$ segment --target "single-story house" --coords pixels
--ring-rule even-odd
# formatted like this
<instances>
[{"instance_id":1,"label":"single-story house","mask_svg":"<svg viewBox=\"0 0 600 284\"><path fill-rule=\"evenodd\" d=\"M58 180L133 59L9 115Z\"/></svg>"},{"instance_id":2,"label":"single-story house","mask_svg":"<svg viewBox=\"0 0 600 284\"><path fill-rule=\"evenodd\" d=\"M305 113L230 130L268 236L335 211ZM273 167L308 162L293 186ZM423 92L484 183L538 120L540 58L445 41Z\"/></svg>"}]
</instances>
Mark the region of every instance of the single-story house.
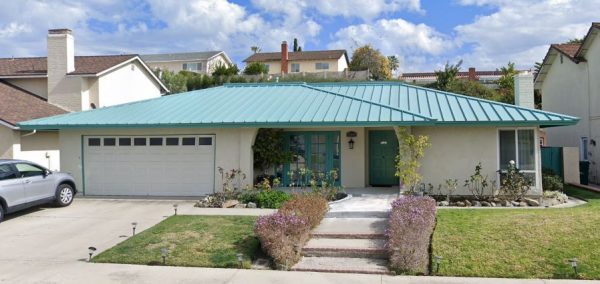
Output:
<instances>
[{"instance_id":1,"label":"single-story house","mask_svg":"<svg viewBox=\"0 0 600 284\"><path fill-rule=\"evenodd\" d=\"M151 54L141 55L142 60L152 69L168 70L177 73L181 71L187 71L205 74L211 74L217 66L222 65L228 67L234 64L227 54L223 51L203 51L201 52L171 53L161 54Z\"/></svg>"},{"instance_id":2,"label":"single-story house","mask_svg":"<svg viewBox=\"0 0 600 284\"><path fill-rule=\"evenodd\" d=\"M482 162L484 173L495 179L498 171L514 159L523 172L535 179L532 194L541 195L540 147L537 138L539 128L576 124L579 118L394 82L370 82L366 83L317 83L232 84L116 106L28 121L18 124L24 130L59 130L62 169L73 174L81 191L87 195L127 195L198 196L221 190L222 182L217 168L240 169L249 176L253 176L253 145L259 128L274 128L285 130L286 146L295 152L294 162L284 166L284 172L304 167L318 171L339 170L341 185L345 187L393 186L399 184L394 174L398 142L394 130L399 127L407 127L413 134L429 136L431 147L426 150L421 169L424 183L443 184L446 179L464 180L472 173L477 163ZM464 189L457 194L467 193Z\"/></svg>"}]
</instances>

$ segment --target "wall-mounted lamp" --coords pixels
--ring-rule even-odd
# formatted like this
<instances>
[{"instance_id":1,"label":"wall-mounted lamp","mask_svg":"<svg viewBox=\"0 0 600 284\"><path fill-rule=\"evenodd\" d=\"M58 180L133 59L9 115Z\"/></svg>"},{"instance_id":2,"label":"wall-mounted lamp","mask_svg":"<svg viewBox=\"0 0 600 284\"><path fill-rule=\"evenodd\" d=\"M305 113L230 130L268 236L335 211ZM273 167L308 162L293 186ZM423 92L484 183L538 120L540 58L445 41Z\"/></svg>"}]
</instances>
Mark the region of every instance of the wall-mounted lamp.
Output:
<instances>
[{"instance_id":1,"label":"wall-mounted lamp","mask_svg":"<svg viewBox=\"0 0 600 284\"><path fill-rule=\"evenodd\" d=\"M348 145L349 149L353 149L354 147L354 143L355 143L353 139L351 138L357 137L357 133L354 131L349 131L347 132L346 133L346 137L350 138L349 142L348 140Z\"/></svg>"}]
</instances>

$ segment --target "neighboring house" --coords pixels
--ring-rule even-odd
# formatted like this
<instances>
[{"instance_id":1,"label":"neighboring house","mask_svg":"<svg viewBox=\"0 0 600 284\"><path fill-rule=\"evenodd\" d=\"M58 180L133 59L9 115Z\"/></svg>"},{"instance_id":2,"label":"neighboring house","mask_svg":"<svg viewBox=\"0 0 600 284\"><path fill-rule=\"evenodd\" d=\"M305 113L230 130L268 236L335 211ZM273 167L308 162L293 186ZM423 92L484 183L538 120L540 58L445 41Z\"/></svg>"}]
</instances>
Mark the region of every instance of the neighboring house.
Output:
<instances>
[{"instance_id":1,"label":"neighboring house","mask_svg":"<svg viewBox=\"0 0 600 284\"><path fill-rule=\"evenodd\" d=\"M74 41L71 30L66 29L49 30L48 39L48 57L16 58L0 58L0 158L19 158L33 161L52 169L60 169L57 131L31 132L22 132L16 124L22 121L69 112L86 110L159 97L168 90L137 55L81 56L74 56Z\"/></svg>"},{"instance_id":2,"label":"neighboring house","mask_svg":"<svg viewBox=\"0 0 600 284\"><path fill-rule=\"evenodd\" d=\"M268 68L269 74L273 75L277 74L300 73L311 73L331 71L338 72L344 71L348 68L349 62L346 50L333 50L309 51L289 52L287 42L283 41L281 45L281 52L264 52L256 53L246 58L243 62L247 63L257 62L265 64Z\"/></svg>"},{"instance_id":3,"label":"neighboring house","mask_svg":"<svg viewBox=\"0 0 600 284\"><path fill-rule=\"evenodd\" d=\"M395 174L395 158L398 152L398 141L394 131L402 126L414 134L428 136L431 143L422 160L421 172L424 184L444 184L446 179L465 179L472 174L477 164L482 162L483 174L498 180L498 172L514 160L522 171L535 181L530 195L538 196L542 194L540 152L538 128L576 124L578 118L394 82L347 83L311 83L232 84L113 107L28 121L18 124L22 129L35 130L58 129L60 133L61 160L65 171L71 172L85 195L120 195L199 196L222 190L222 178L216 168L240 169L249 177L254 177L253 144L260 128L275 128L284 130L285 148L295 153L293 162L284 165L279 174L286 186L291 183L287 172L307 168L316 173L338 169L341 186L347 187L390 186L399 185ZM519 90L529 90L519 95L519 102L533 102L533 79L529 76L529 83L518 79ZM463 187L455 194L470 194Z\"/></svg>"},{"instance_id":4,"label":"neighboring house","mask_svg":"<svg viewBox=\"0 0 600 284\"><path fill-rule=\"evenodd\" d=\"M493 89L498 89L497 80L502 77L502 72L497 70L493 71L477 71L474 67L470 67L467 72L458 72L457 78L470 80L479 82L481 84ZM402 73L398 79L408 83L419 85L427 85L436 82L437 76L435 72L419 72L417 73Z\"/></svg>"},{"instance_id":5,"label":"neighboring house","mask_svg":"<svg viewBox=\"0 0 600 284\"><path fill-rule=\"evenodd\" d=\"M553 146L580 147L580 161L590 161L590 181L594 183L600 183L600 126L600 23L593 23L582 44L552 44L545 57L541 68L535 80L535 87L540 90L542 97L542 106L544 110L554 111L580 117L581 121L575 126L547 130L547 136L546 145Z\"/></svg>"},{"instance_id":6,"label":"neighboring house","mask_svg":"<svg viewBox=\"0 0 600 284\"><path fill-rule=\"evenodd\" d=\"M224 51L208 51L206 52L172 53L164 54L155 54L141 55L141 57L151 69L169 70L177 73L184 70L204 74L211 74L215 67L221 65L229 67L234 64Z\"/></svg>"}]
</instances>

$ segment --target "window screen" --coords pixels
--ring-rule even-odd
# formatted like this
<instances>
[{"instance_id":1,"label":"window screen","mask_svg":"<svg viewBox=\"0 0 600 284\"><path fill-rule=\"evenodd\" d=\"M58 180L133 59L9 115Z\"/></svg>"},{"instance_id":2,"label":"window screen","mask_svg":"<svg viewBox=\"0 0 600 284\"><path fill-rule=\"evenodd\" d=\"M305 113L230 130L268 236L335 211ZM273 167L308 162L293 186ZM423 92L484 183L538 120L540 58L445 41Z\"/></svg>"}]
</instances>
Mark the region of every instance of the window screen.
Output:
<instances>
[{"instance_id":1,"label":"window screen","mask_svg":"<svg viewBox=\"0 0 600 284\"><path fill-rule=\"evenodd\" d=\"M515 130L511 130L503 131L505 130L499 132L500 158L500 169L507 169L508 165L511 160L516 162L516 155L515 134Z\"/></svg>"}]
</instances>

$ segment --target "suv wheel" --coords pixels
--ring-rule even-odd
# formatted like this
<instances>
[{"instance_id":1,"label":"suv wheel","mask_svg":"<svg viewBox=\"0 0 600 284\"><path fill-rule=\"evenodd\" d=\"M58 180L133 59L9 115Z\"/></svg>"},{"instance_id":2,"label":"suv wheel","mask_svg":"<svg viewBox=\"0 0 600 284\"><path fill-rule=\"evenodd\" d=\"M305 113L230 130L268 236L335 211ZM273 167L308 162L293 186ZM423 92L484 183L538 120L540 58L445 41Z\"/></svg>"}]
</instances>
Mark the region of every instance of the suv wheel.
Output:
<instances>
[{"instance_id":1,"label":"suv wheel","mask_svg":"<svg viewBox=\"0 0 600 284\"><path fill-rule=\"evenodd\" d=\"M58 186L56 193L56 200L58 205L62 207L68 206L72 203L74 195L74 191L72 187L70 185L66 184L62 184Z\"/></svg>"},{"instance_id":2,"label":"suv wheel","mask_svg":"<svg viewBox=\"0 0 600 284\"><path fill-rule=\"evenodd\" d=\"M2 222L4 217L4 209L2 205L0 205L0 222Z\"/></svg>"}]
</instances>

